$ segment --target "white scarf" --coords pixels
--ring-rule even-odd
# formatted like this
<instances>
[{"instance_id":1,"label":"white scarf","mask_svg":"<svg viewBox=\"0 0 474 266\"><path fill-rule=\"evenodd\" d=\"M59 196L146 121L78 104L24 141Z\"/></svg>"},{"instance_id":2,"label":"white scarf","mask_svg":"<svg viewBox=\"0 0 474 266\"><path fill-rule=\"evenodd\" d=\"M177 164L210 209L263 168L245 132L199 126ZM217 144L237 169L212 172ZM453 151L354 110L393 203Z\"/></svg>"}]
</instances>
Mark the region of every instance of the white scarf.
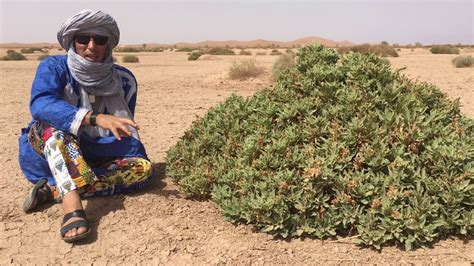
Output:
<instances>
[{"instance_id":1,"label":"white scarf","mask_svg":"<svg viewBox=\"0 0 474 266\"><path fill-rule=\"evenodd\" d=\"M106 109L109 114L116 116L133 119L133 116L124 97L123 83L114 66L112 54L113 49L119 42L120 33L117 25L114 19L109 15L100 11L94 12L90 10L83 10L64 22L57 34L58 40L61 45L68 53L67 64L72 76L80 84L80 103L82 107L94 112L103 113ZM74 36L80 33L92 33L109 37L109 41L104 61L102 62L91 62L85 59L76 53L74 45ZM83 130L92 137L104 137L109 135L109 130L105 130L97 126L88 126ZM130 128L134 138L139 139L135 129Z\"/></svg>"}]
</instances>

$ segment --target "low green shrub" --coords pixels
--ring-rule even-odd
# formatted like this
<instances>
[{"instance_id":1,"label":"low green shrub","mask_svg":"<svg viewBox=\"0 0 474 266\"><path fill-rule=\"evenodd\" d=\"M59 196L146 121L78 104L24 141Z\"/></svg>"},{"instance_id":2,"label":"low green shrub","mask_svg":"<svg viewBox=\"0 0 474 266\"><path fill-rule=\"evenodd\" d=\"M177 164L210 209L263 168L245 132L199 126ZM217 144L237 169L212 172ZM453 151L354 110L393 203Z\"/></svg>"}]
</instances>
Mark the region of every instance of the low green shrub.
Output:
<instances>
[{"instance_id":1,"label":"low green shrub","mask_svg":"<svg viewBox=\"0 0 474 266\"><path fill-rule=\"evenodd\" d=\"M191 52L195 49L191 48L178 48L180 49L176 49L175 52Z\"/></svg>"},{"instance_id":2,"label":"low green shrub","mask_svg":"<svg viewBox=\"0 0 474 266\"><path fill-rule=\"evenodd\" d=\"M434 54L459 54L460 52L459 48L452 46L444 45L440 45L442 46L434 46L430 48L430 52Z\"/></svg>"},{"instance_id":3,"label":"low green shrub","mask_svg":"<svg viewBox=\"0 0 474 266\"><path fill-rule=\"evenodd\" d=\"M190 61L194 61L198 59L200 59L198 58L204 54L201 52L193 52L189 55L188 60Z\"/></svg>"},{"instance_id":4,"label":"low green shrub","mask_svg":"<svg viewBox=\"0 0 474 266\"><path fill-rule=\"evenodd\" d=\"M20 52L23 54L31 54L35 52L36 51L38 51L44 53L46 52L42 49L40 48L23 48L25 49L21 49Z\"/></svg>"},{"instance_id":5,"label":"low green shrub","mask_svg":"<svg viewBox=\"0 0 474 266\"><path fill-rule=\"evenodd\" d=\"M147 49L147 51L152 52L163 52L164 50L165 49L158 47L153 48Z\"/></svg>"},{"instance_id":6,"label":"low green shrub","mask_svg":"<svg viewBox=\"0 0 474 266\"><path fill-rule=\"evenodd\" d=\"M378 45L362 44L363 45L359 45L347 47L340 47L337 49L338 53L343 54L350 52L363 53L365 54L369 53L373 53L380 56L385 57L397 57L399 56L396 50L391 46L382 44Z\"/></svg>"},{"instance_id":7,"label":"low green shrub","mask_svg":"<svg viewBox=\"0 0 474 266\"><path fill-rule=\"evenodd\" d=\"M276 84L247 98L233 96L211 110L193 125L167 153L167 173L187 197L213 200L226 218L236 223L252 224L259 230L284 238L303 236L330 238L337 236L357 236L357 243L371 247L402 244L408 249L420 246L429 246L438 239L454 235L473 236L474 230L474 120L461 114L459 101L451 101L434 85L412 81L399 71L394 71L375 55L357 53L339 54L333 50L318 45L304 47L299 51L296 66L281 75Z\"/></svg>"},{"instance_id":8,"label":"low green shrub","mask_svg":"<svg viewBox=\"0 0 474 266\"><path fill-rule=\"evenodd\" d=\"M272 72L275 79L278 79L281 74L285 72L290 70L296 63L296 54L292 52L291 52L280 55L273 65Z\"/></svg>"},{"instance_id":9,"label":"low green shrub","mask_svg":"<svg viewBox=\"0 0 474 266\"><path fill-rule=\"evenodd\" d=\"M473 57L469 55L470 56L461 56L455 57L452 61L453 65L455 65L455 67L460 68L466 67L470 67L474 66L474 59Z\"/></svg>"},{"instance_id":10,"label":"low green shrub","mask_svg":"<svg viewBox=\"0 0 474 266\"><path fill-rule=\"evenodd\" d=\"M246 60L234 61L233 63L229 70L229 75L230 79L234 79L243 80L253 77L256 77L264 73L264 68L258 65L255 59L244 59Z\"/></svg>"},{"instance_id":11,"label":"low green shrub","mask_svg":"<svg viewBox=\"0 0 474 266\"><path fill-rule=\"evenodd\" d=\"M269 55L281 55L282 53L275 49L273 49L270 53Z\"/></svg>"},{"instance_id":12,"label":"low green shrub","mask_svg":"<svg viewBox=\"0 0 474 266\"><path fill-rule=\"evenodd\" d=\"M215 47L210 49L205 53L209 54L214 55L235 55L235 52L233 50L226 48L219 47Z\"/></svg>"},{"instance_id":13,"label":"low green shrub","mask_svg":"<svg viewBox=\"0 0 474 266\"><path fill-rule=\"evenodd\" d=\"M0 60L5 61L16 61L27 60L27 59L24 55L13 50L7 50L7 55L0 58Z\"/></svg>"},{"instance_id":14,"label":"low green shrub","mask_svg":"<svg viewBox=\"0 0 474 266\"><path fill-rule=\"evenodd\" d=\"M252 55L252 52L247 50L241 50L239 53L239 55Z\"/></svg>"},{"instance_id":15,"label":"low green shrub","mask_svg":"<svg viewBox=\"0 0 474 266\"><path fill-rule=\"evenodd\" d=\"M127 63L137 63L139 62L139 58L137 56L131 55L124 55L122 59L122 62Z\"/></svg>"},{"instance_id":16,"label":"low green shrub","mask_svg":"<svg viewBox=\"0 0 474 266\"><path fill-rule=\"evenodd\" d=\"M115 48L114 51L117 52L136 53L137 53L141 51L140 48L128 47L117 47L119 48Z\"/></svg>"}]
</instances>

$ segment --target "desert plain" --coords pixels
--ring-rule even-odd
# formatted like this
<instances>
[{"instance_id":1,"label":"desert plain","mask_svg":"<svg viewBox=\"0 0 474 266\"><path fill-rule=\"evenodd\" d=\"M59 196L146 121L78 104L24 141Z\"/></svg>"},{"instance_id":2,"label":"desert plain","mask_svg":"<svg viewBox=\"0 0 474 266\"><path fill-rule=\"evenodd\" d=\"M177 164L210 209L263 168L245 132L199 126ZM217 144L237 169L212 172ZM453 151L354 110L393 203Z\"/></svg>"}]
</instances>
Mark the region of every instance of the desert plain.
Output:
<instances>
[{"instance_id":1,"label":"desert plain","mask_svg":"<svg viewBox=\"0 0 474 266\"><path fill-rule=\"evenodd\" d=\"M86 240L73 245L65 243L60 239L59 230L63 214L58 204L49 206L31 214L22 213L21 204L32 185L24 178L18 164L18 138L21 130L31 119L28 106L31 86L38 63L38 53L27 55L28 61L0 61L0 161L2 170L0 176L0 264L55 264L59 263L86 264L204 264L365 264L437 264L470 265L474 262L474 241L470 238L451 237L437 241L431 246L408 251L396 246L385 247L380 251L365 248L352 244L351 239L323 240L306 238L289 240L275 239L268 234L256 232L251 226L231 224L224 219L212 202L189 200L179 193L177 186L166 175L165 155L168 149L175 144L193 122L203 116L209 109L223 101L232 94L250 96L257 91L270 86L274 83L271 73L272 66L278 56L265 55L255 56L256 52L264 49L250 49L252 56L203 56L198 61L187 61L188 54L171 51L134 53L139 57L140 63L121 63L122 53L114 54L120 64L128 68L135 74L139 85L136 119L141 128L140 134L154 167L155 176L151 186L142 191L105 198L94 198L83 200L93 231L92 235ZM455 68L450 61L458 55L434 55L424 48L407 49L402 47L397 58L388 58L393 69L406 68L403 73L420 82L428 82L436 85L451 99L460 99L462 113L474 119L474 68ZM262 75L245 81L230 80L228 76L229 68L235 60L245 59L252 57L267 71ZM461 55L474 55L474 49L461 49ZM0 56L6 54L6 48L0 48ZM63 53L54 48L50 53Z\"/></svg>"}]
</instances>

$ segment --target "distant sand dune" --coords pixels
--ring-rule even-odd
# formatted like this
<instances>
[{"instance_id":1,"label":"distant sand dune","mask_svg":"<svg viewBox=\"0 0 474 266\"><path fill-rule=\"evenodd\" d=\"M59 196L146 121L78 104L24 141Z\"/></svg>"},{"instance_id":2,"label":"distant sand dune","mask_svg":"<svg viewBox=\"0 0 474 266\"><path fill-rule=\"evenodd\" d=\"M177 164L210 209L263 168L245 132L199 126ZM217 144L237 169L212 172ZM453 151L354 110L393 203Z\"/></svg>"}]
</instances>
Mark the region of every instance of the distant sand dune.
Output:
<instances>
[{"instance_id":1,"label":"distant sand dune","mask_svg":"<svg viewBox=\"0 0 474 266\"><path fill-rule=\"evenodd\" d=\"M306 37L287 42L266 40L260 39L248 41L229 40L225 41L210 41L210 40L194 43L181 42L173 44L145 43L146 47L150 48L155 47L206 47L204 46L213 47L223 47L227 46L232 47L269 47L273 46L286 47L297 47L315 43L322 44L329 47L344 46L351 46L355 44L348 41L342 41L340 42L319 37L312 36L310 37ZM0 43L0 48L16 48L37 47L41 48L45 47L56 48L60 47L58 43L49 43L45 42L37 43L22 43L15 42L11 43ZM126 45L124 44L120 47L142 47L144 44L132 44Z\"/></svg>"}]
</instances>

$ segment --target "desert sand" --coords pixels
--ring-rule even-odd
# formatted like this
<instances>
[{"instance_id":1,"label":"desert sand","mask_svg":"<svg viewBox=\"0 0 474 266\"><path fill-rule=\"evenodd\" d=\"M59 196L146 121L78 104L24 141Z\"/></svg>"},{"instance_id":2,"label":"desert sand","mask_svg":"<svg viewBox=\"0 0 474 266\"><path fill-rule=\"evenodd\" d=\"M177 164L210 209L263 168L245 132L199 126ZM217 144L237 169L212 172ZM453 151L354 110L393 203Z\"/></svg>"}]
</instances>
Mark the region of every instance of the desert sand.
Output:
<instances>
[{"instance_id":1,"label":"desert sand","mask_svg":"<svg viewBox=\"0 0 474 266\"><path fill-rule=\"evenodd\" d=\"M154 167L155 177L151 187L125 196L85 199L84 204L94 233L86 240L73 245L65 243L60 239L59 234L62 212L59 205L53 205L31 214L24 214L21 209L21 204L32 185L27 182L19 168L17 157L19 131L31 120L28 105L31 85L38 63L36 59L40 54L27 55L29 61L0 61L0 144L2 169L0 187L0 264L51 264L60 263L91 264L122 263L175 264L316 264L391 263L404 264L421 263L460 264L469 265L474 262L474 240L452 237L438 241L433 246L407 251L395 246L385 247L379 252L352 244L350 239L332 240L304 239L280 240L263 233L255 232L250 225L232 225L222 217L213 203L188 200L179 193L178 189L166 175L165 158L167 150L176 143L193 121L204 115L208 109L223 101L233 93L246 97L272 84L271 67L277 56L255 56L258 63L266 68L266 75L246 81L232 81L228 79L228 69L232 62L249 56L215 56L188 62L186 53L166 51L159 53L138 53L140 64L121 64L132 70L138 79L139 91L136 119L141 128L140 134ZM402 49L398 58L389 58L394 69L405 67L404 73L414 79L435 84L452 99L460 98L464 115L474 118L474 68L455 68L450 61L457 55L433 55L427 49ZM123 54L115 54L120 63ZM0 49L0 55L4 55L7 49ZM474 56L474 52L464 52Z\"/></svg>"}]
</instances>

